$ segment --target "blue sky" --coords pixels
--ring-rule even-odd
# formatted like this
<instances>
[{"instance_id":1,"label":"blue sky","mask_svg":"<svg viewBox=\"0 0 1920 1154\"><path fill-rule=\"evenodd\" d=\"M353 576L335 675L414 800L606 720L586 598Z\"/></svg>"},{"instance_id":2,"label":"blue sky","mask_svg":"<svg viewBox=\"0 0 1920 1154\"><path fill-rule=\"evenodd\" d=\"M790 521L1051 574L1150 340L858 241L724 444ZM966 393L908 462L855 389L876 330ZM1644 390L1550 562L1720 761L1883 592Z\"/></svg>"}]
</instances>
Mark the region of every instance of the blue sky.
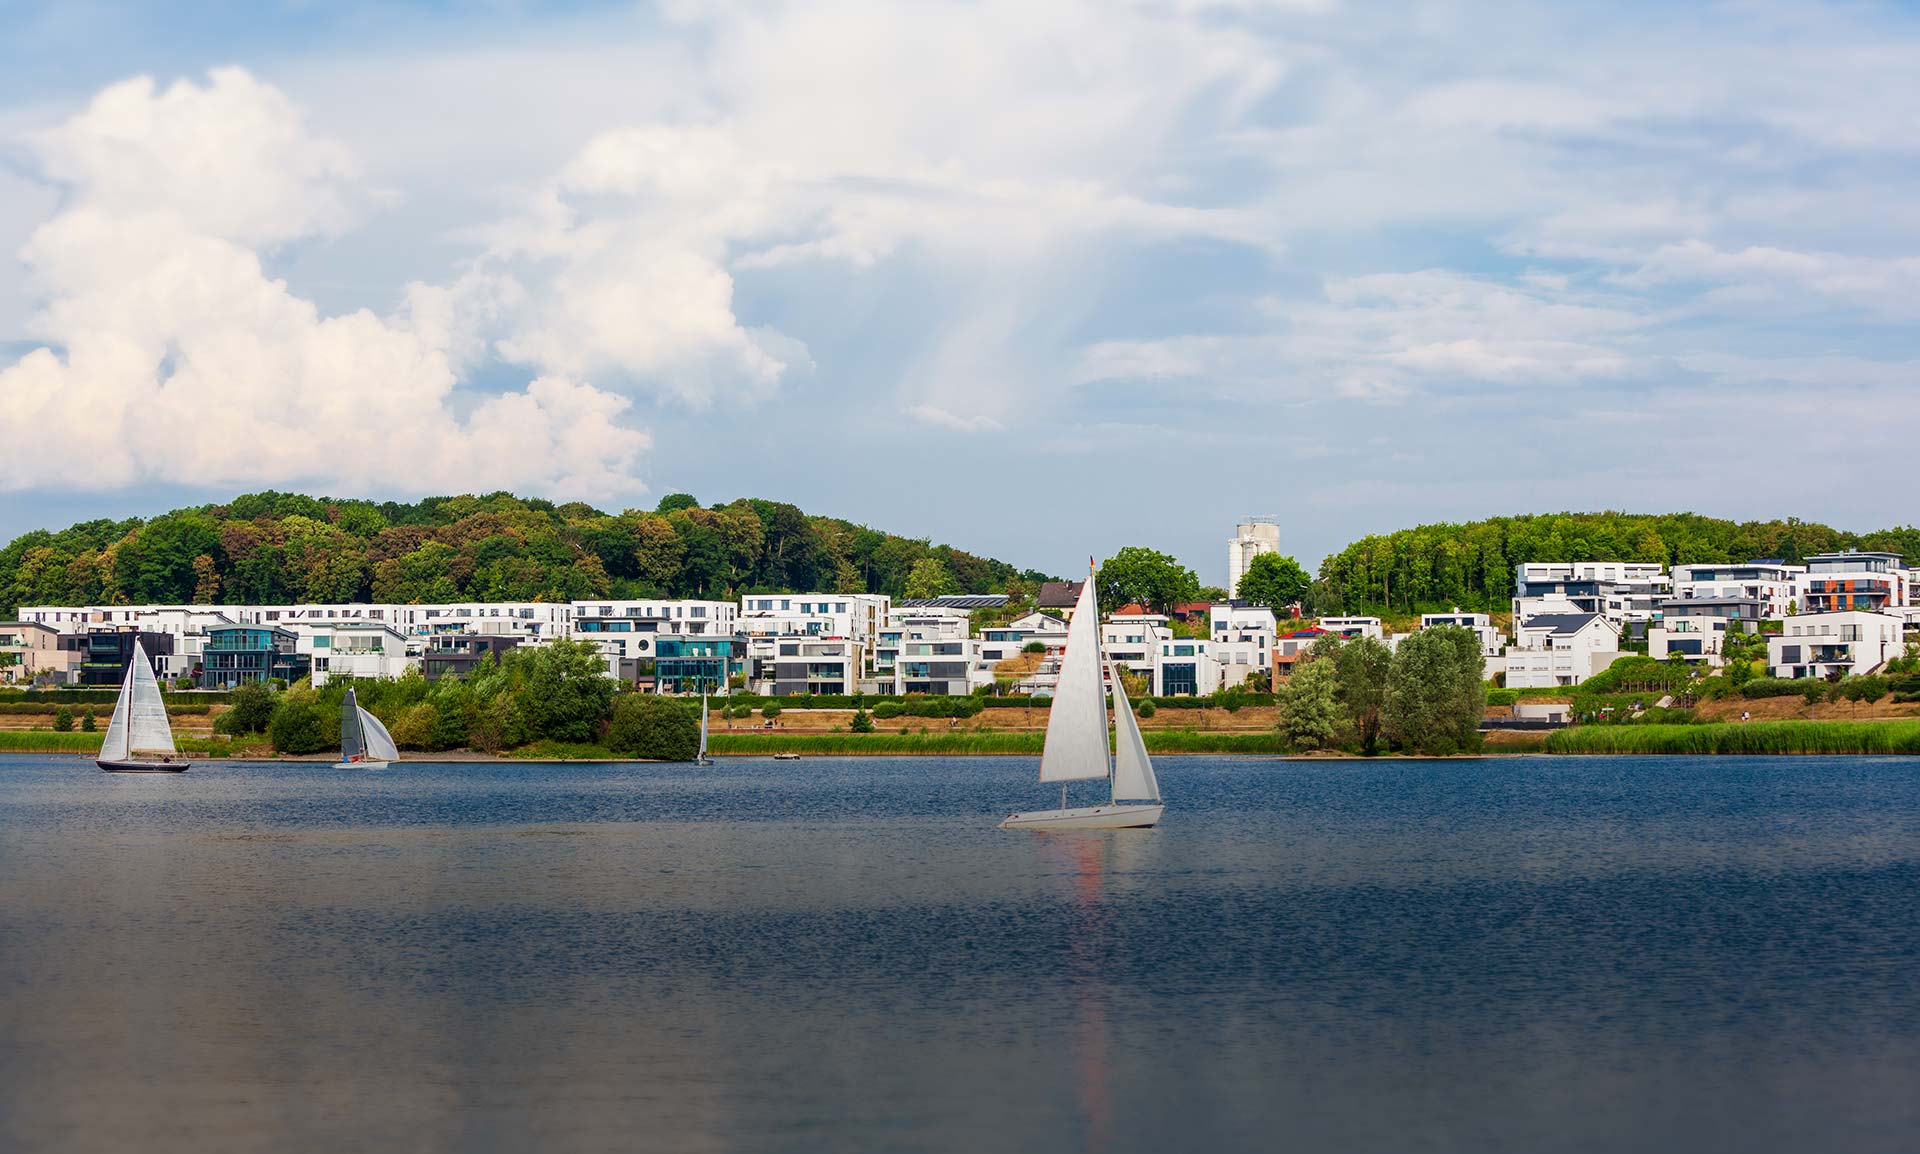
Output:
<instances>
[{"instance_id":1,"label":"blue sky","mask_svg":"<svg viewBox=\"0 0 1920 1154\"><path fill-rule=\"evenodd\" d=\"M1332 0L1054 4L660 4L0 6L0 253L0 413L26 429L0 510L0 536L94 515L128 515L265 486L381 498L503 487L624 509L681 489L711 500L758 494L1062 572L1127 543L1164 547L1216 582L1232 522L1248 511L1277 514L1286 549L1310 564L1357 536L1420 522L1571 508L1687 509L1733 517L1799 516L1861 529L1913 521L1906 464L1920 427L1914 387L1920 288L1920 18L1898 5L1344 5Z\"/></svg>"}]
</instances>

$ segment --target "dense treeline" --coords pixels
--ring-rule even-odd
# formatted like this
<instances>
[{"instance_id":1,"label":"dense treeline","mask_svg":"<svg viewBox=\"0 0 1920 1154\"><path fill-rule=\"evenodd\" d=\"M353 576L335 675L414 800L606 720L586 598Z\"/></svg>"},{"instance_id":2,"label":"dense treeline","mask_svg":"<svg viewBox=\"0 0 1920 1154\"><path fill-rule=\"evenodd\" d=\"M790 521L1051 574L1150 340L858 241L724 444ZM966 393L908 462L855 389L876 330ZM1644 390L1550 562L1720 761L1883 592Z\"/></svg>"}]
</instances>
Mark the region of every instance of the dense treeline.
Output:
<instances>
[{"instance_id":1,"label":"dense treeline","mask_svg":"<svg viewBox=\"0 0 1920 1154\"><path fill-rule=\"evenodd\" d=\"M1530 562L1610 560L1689 564L1776 558L1795 564L1812 553L1851 548L1901 553L1912 563L1920 563L1920 529L1909 527L1859 534L1792 519L1760 522L1737 522L1689 514L1635 514L1607 512L1500 517L1462 524L1442 523L1363 538L1324 561L1309 596L1315 609L1327 613L1383 613L1437 611L1452 607L1500 611L1512 597L1514 565Z\"/></svg>"},{"instance_id":2,"label":"dense treeline","mask_svg":"<svg viewBox=\"0 0 1920 1154\"><path fill-rule=\"evenodd\" d=\"M791 504L744 498L706 508L684 493L668 496L653 510L611 514L580 503L562 504L505 494L432 498L414 504L330 499L265 491L144 520L95 520L61 530L29 532L0 549L0 615L11 616L22 604L71 604L349 602L425 603L470 600L562 601L593 597L734 597L743 592L784 590L888 593L997 592L1032 584L1045 576L956 549L803 512Z\"/></svg>"}]
</instances>

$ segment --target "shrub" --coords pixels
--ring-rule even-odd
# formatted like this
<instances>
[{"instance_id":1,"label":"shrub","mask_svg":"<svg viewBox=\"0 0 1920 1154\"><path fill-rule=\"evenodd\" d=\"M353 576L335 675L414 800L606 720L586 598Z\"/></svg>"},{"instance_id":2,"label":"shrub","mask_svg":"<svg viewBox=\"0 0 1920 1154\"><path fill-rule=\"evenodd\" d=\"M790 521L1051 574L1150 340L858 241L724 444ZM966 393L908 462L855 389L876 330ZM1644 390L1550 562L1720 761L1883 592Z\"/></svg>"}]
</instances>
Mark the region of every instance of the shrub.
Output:
<instances>
[{"instance_id":1,"label":"shrub","mask_svg":"<svg viewBox=\"0 0 1920 1154\"><path fill-rule=\"evenodd\" d=\"M278 705L277 697L267 685L254 682L238 685L230 694L230 708L216 721L226 723L225 729L216 724L217 731L232 734L268 732Z\"/></svg>"},{"instance_id":2,"label":"shrub","mask_svg":"<svg viewBox=\"0 0 1920 1154\"><path fill-rule=\"evenodd\" d=\"M864 710L857 710L849 726L851 732L858 733L872 733L875 729L872 717Z\"/></svg>"},{"instance_id":3,"label":"shrub","mask_svg":"<svg viewBox=\"0 0 1920 1154\"><path fill-rule=\"evenodd\" d=\"M408 749L427 749L431 747L434 730L439 720L437 708L430 702L422 701L401 709L393 716L388 727L396 745Z\"/></svg>"},{"instance_id":4,"label":"shrub","mask_svg":"<svg viewBox=\"0 0 1920 1154\"><path fill-rule=\"evenodd\" d=\"M1032 641L1023 646L1021 652L1028 654L1044 654L1047 648L1044 643L1037 641Z\"/></svg>"},{"instance_id":5,"label":"shrub","mask_svg":"<svg viewBox=\"0 0 1920 1154\"><path fill-rule=\"evenodd\" d=\"M872 716L881 719L892 719L901 716L905 711L905 707L902 703L893 701L886 701L878 704L873 708Z\"/></svg>"},{"instance_id":6,"label":"shrub","mask_svg":"<svg viewBox=\"0 0 1920 1154\"><path fill-rule=\"evenodd\" d=\"M1870 675L1843 679L1837 687L1840 696L1848 700L1866 703L1872 703L1885 696L1889 690L1887 677Z\"/></svg>"},{"instance_id":7,"label":"shrub","mask_svg":"<svg viewBox=\"0 0 1920 1154\"><path fill-rule=\"evenodd\" d=\"M1151 718L1157 713L1157 708L1152 698L1143 698L1136 704L1135 711L1140 718Z\"/></svg>"},{"instance_id":8,"label":"shrub","mask_svg":"<svg viewBox=\"0 0 1920 1154\"><path fill-rule=\"evenodd\" d=\"M194 686L193 678L189 676L181 676L175 680L175 689L183 691L193 690Z\"/></svg>"},{"instance_id":9,"label":"shrub","mask_svg":"<svg viewBox=\"0 0 1920 1154\"><path fill-rule=\"evenodd\" d=\"M693 712L675 700L650 694L628 693L614 697L605 743L610 750L626 756L665 761L691 761L697 756L699 740L698 720Z\"/></svg>"},{"instance_id":10,"label":"shrub","mask_svg":"<svg viewBox=\"0 0 1920 1154\"><path fill-rule=\"evenodd\" d=\"M56 708L53 717L52 727L55 732L71 732L74 727L74 715L72 709L63 705Z\"/></svg>"},{"instance_id":11,"label":"shrub","mask_svg":"<svg viewBox=\"0 0 1920 1154\"><path fill-rule=\"evenodd\" d=\"M337 738L318 705L307 695L296 700L283 702L275 712L269 731L273 748L280 753L303 754L319 752L335 746Z\"/></svg>"},{"instance_id":12,"label":"shrub","mask_svg":"<svg viewBox=\"0 0 1920 1154\"><path fill-rule=\"evenodd\" d=\"M1806 690L1805 680L1769 678L1755 678L1740 686L1740 695L1750 699L1802 695Z\"/></svg>"},{"instance_id":13,"label":"shrub","mask_svg":"<svg viewBox=\"0 0 1920 1154\"><path fill-rule=\"evenodd\" d=\"M94 707L88 706L83 713L80 727L82 732L92 733L97 731L96 717Z\"/></svg>"},{"instance_id":14,"label":"shrub","mask_svg":"<svg viewBox=\"0 0 1920 1154\"><path fill-rule=\"evenodd\" d=\"M1809 705L1816 704L1828 696L1830 688L1826 682L1818 679L1807 679L1802 682L1802 695Z\"/></svg>"},{"instance_id":15,"label":"shrub","mask_svg":"<svg viewBox=\"0 0 1920 1154\"><path fill-rule=\"evenodd\" d=\"M761 714L766 718L770 720L778 717L783 710L781 706L777 704L769 704L762 707Z\"/></svg>"},{"instance_id":16,"label":"shrub","mask_svg":"<svg viewBox=\"0 0 1920 1154\"><path fill-rule=\"evenodd\" d=\"M1490 688L1487 692L1487 706L1510 706L1516 703L1519 695L1517 690L1502 688Z\"/></svg>"}]
</instances>

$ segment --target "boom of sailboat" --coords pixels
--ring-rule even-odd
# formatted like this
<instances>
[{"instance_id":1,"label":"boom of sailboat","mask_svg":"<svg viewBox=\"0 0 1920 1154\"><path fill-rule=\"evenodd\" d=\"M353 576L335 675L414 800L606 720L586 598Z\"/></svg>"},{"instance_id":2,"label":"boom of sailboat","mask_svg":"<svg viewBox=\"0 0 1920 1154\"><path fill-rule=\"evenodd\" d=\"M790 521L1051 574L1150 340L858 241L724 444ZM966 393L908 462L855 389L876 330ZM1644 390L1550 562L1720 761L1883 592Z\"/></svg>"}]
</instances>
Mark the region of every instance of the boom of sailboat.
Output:
<instances>
[{"instance_id":1,"label":"boom of sailboat","mask_svg":"<svg viewBox=\"0 0 1920 1154\"><path fill-rule=\"evenodd\" d=\"M1164 810L1152 765L1123 687L1118 668L1102 655L1092 568L1082 587L1069 628L1056 689L1050 710L1039 772L1041 783L1061 783L1061 804L1059 809L1011 814L1000 827L1038 830L1144 828L1157 824ZM1108 804L1071 808L1067 804L1067 782L1102 778L1111 784ZM1109 720L1105 680L1112 682L1114 750L1109 754Z\"/></svg>"}]
</instances>

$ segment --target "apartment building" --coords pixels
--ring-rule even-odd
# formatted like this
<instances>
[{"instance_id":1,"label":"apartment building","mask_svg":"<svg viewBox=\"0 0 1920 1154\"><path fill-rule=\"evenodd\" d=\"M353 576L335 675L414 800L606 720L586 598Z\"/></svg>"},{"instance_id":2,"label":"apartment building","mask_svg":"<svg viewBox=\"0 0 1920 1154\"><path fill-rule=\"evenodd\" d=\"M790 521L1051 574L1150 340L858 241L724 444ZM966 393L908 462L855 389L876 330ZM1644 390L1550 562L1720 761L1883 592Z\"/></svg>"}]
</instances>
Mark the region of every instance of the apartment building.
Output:
<instances>
[{"instance_id":1,"label":"apartment building","mask_svg":"<svg viewBox=\"0 0 1920 1154\"><path fill-rule=\"evenodd\" d=\"M1812 555L1798 581L1799 610L1802 615L1850 611L1873 613L1887 612L1901 618L1911 599L1912 577L1900 553L1849 552Z\"/></svg>"},{"instance_id":2,"label":"apartment building","mask_svg":"<svg viewBox=\"0 0 1920 1154\"><path fill-rule=\"evenodd\" d=\"M1542 614L1527 620L1516 629L1516 643L1504 652L1505 685L1509 688L1552 688L1578 685L1619 659L1619 628L1605 616L1595 613L1575 614Z\"/></svg>"},{"instance_id":3,"label":"apartment building","mask_svg":"<svg viewBox=\"0 0 1920 1154\"><path fill-rule=\"evenodd\" d=\"M1657 613L1659 603L1671 597L1672 581L1659 563L1597 562L1525 563L1516 566L1512 614L1516 626L1537 615L1561 616L1595 614L1607 618L1617 629L1631 622L1650 622Z\"/></svg>"},{"instance_id":4,"label":"apartment building","mask_svg":"<svg viewBox=\"0 0 1920 1154\"><path fill-rule=\"evenodd\" d=\"M60 646L61 631L53 625L32 621L0 622L0 685L29 685L43 675L57 684L66 684L78 676L79 654L77 650Z\"/></svg>"},{"instance_id":5,"label":"apartment building","mask_svg":"<svg viewBox=\"0 0 1920 1154\"><path fill-rule=\"evenodd\" d=\"M1771 676L1781 678L1833 678L1871 673L1890 659L1904 654L1903 620L1899 615L1861 610L1801 614L1786 620L1782 633L1768 639L1768 665Z\"/></svg>"},{"instance_id":6,"label":"apartment building","mask_svg":"<svg viewBox=\"0 0 1920 1154\"><path fill-rule=\"evenodd\" d=\"M298 636L297 651L310 656L312 683L317 689L335 677L394 680L420 663L420 658L409 655L408 637L391 623L375 620L298 622L288 628Z\"/></svg>"},{"instance_id":7,"label":"apartment building","mask_svg":"<svg viewBox=\"0 0 1920 1154\"><path fill-rule=\"evenodd\" d=\"M855 656L862 663L855 676L874 665L880 634L887 622L892 600L885 595L805 593L801 594L757 594L741 597L735 627L750 638L803 636L847 639L854 643Z\"/></svg>"},{"instance_id":8,"label":"apartment building","mask_svg":"<svg viewBox=\"0 0 1920 1154\"><path fill-rule=\"evenodd\" d=\"M202 640L195 681L199 688L227 690L248 683L265 683L277 680L288 685L308 675L311 669L311 652L300 653L299 636L294 631L276 626L223 624L208 628Z\"/></svg>"},{"instance_id":9,"label":"apartment building","mask_svg":"<svg viewBox=\"0 0 1920 1154\"><path fill-rule=\"evenodd\" d=\"M471 676L477 667L490 657L498 660L525 642L525 638L513 633L438 633L427 639L421 657L423 675L429 681L436 681L446 677L465 679Z\"/></svg>"},{"instance_id":10,"label":"apartment building","mask_svg":"<svg viewBox=\"0 0 1920 1154\"><path fill-rule=\"evenodd\" d=\"M881 686L894 693L968 694L975 685L992 683L991 670L982 675L976 655L980 642L970 636L970 619L965 611L934 608L893 608L877 640L873 672Z\"/></svg>"},{"instance_id":11,"label":"apartment building","mask_svg":"<svg viewBox=\"0 0 1920 1154\"><path fill-rule=\"evenodd\" d=\"M1346 617L1321 617L1318 622L1319 627L1323 630L1349 640L1364 637L1383 641L1385 637L1383 626L1380 618L1372 616L1350 616Z\"/></svg>"},{"instance_id":12,"label":"apartment building","mask_svg":"<svg viewBox=\"0 0 1920 1154\"><path fill-rule=\"evenodd\" d=\"M1671 599L1662 603L1660 619L1647 631L1649 656L1663 661L1676 654L1689 661L1701 662L1717 667L1723 663L1724 644L1730 633L1755 633L1770 610L1769 603L1758 598L1697 596Z\"/></svg>"},{"instance_id":13,"label":"apartment building","mask_svg":"<svg viewBox=\"0 0 1920 1154\"><path fill-rule=\"evenodd\" d=\"M1806 567L1770 560L1757 560L1738 564L1709 564L1675 565L1671 571L1673 600L1709 599L1746 599L1761 601L1766 618L1783 618L1798 610L1799 582L1806 572Z\"/></svg>"}]
</instances>

